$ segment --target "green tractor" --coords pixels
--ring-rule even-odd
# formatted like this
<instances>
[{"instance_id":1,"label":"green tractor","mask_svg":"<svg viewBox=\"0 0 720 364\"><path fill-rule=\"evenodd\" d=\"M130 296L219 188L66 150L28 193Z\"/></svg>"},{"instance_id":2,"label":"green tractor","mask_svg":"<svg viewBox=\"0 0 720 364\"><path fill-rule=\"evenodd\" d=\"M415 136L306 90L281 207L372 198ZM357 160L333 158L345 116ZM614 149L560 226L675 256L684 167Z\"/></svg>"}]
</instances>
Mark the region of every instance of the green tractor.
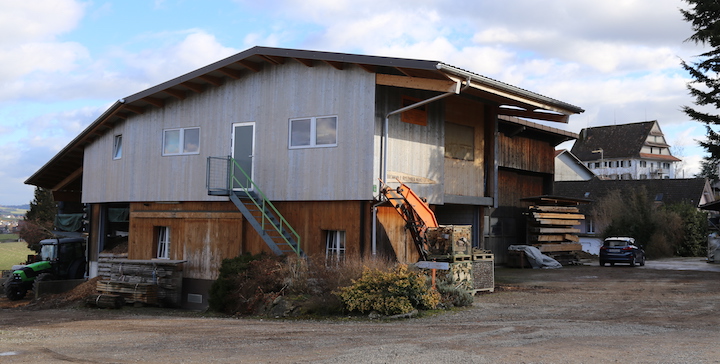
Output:
<instances>
[{"instance_id":1,"label":"green tractor","mask_svg":"<svg viewBox=\"0 0 720 364\"><path fill-rule=\"evenodd\" d=\"M85 247L86 243L84 238L54 238L40 241L41 251L39 255L39 261L16 268L4 284L5 295L11 300L19 300L25 297L28 291L34 289L35 282L40 281L58 280L81 279L85 276L86 268Z\"/></svg>"}]
</instances>

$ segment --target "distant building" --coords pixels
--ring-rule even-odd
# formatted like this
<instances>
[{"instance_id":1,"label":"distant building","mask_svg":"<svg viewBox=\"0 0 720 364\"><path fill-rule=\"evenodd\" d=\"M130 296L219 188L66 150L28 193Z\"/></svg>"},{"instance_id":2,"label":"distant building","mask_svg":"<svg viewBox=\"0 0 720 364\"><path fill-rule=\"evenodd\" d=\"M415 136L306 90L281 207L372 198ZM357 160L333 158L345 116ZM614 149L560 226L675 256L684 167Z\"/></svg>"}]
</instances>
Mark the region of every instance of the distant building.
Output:
<instances>
[{"instance_id":1,"label":"distant building","mask_svg":"<svg viewBox=\"0 0 720 364\"><path fill-rule=\"evenodd\" d=\"M562 150L556 150L555 155L555 164L554 181L586 181L592 179L595 175L587 166L569 151L564 149Z\"/></svg>"},{"instance_id":2,"label":"distant building","mask_svg":"<svg viewBox=\"0 0 720 364\"><path fill-rule=\"evenodd\" d=\"M596 127L583 129L578 140L574 144L571 151L577 158L584 162L587 167L602 179L675 179L676 164L682 160L673 156L657 121L647 121L636 123Z\"/></svg>"}]
</instances>

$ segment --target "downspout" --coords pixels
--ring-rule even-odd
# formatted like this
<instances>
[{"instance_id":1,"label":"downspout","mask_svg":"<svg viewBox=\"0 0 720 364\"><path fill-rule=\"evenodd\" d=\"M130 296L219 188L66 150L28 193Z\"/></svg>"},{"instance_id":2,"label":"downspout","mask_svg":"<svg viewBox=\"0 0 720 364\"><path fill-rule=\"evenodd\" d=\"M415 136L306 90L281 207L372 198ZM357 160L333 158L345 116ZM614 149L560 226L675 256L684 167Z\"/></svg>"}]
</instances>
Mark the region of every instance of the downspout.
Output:
<instances>
[{"instance_id":1,"label":"downspout","mask_svg":"<svg viewBox=\"0 0 720 364\"><path fill-rule=\"evenodd\" d=\"M445 93L407 106L390 112L385 116L384 120L382 133L381 152L382 157L380 163L380 177L385 184L387 180L387 146L389 130L389 117L418 107L447 97L453 95L459 94L470 85L470 78L469 76L463 87L462 81L456 81L456 86L454 91ZM372 254L374 257L377 253L377 207L383 203L380 196L381 192L378 188L378 203L373 205L372 246Z\"/></svg>"}]
</instances>

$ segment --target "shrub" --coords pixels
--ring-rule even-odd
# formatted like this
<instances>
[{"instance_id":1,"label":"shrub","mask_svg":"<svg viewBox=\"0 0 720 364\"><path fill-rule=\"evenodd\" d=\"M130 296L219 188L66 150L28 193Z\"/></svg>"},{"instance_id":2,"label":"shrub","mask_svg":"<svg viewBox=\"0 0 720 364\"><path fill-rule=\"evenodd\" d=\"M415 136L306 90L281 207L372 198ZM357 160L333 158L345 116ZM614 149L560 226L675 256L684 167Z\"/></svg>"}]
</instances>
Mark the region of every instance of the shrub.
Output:
<instances>
[{"instance_id":1,"label":"shrub","mask_svg":"<svg viewBox=\"0 0 720 364\"><path fill-rule=\"evenodd\" d=\"M443 308L460 307L464 307L471 306L474 301L473 295L468 291L459 287L451 280L444 279L437 282L437 289L441 297L441 305Z\"/></svg>"},{"instance_id":2,"label":"shrub","mask_svg":"<svg viewBox=\"0 0 720 364\"><path fill-rule=\"evenodd\" d=\"M235 312L227 312L233 308L238 306L238 298L231 293L237 289L237 277L244 274L250 266L250 262L261 259L264 255L251 255L247 253L237 257L223 260L219 272L219 276L213 283L209 291L209 298L208 300L210 309L215 311L233 313Z\"/></svg>"},{"instance_id":3,"label":"shrub","mask_svg":"<svg viewBox=\"0 0 720 364\"><path fill-rule=\"evenodd\" d=\"M419 273L409 271L407 265L400 265L392 271L383 271L375 269L366 269L360 278L353 281L352 285L341 288L337 294L348 311L356 311L362 313L376 311L384 315L392 315L410 312L415 308L424 309L435 309L440 301L440 295L437 291L430 288L426 281L425 276Z\"/></svg>"}]
</instances>

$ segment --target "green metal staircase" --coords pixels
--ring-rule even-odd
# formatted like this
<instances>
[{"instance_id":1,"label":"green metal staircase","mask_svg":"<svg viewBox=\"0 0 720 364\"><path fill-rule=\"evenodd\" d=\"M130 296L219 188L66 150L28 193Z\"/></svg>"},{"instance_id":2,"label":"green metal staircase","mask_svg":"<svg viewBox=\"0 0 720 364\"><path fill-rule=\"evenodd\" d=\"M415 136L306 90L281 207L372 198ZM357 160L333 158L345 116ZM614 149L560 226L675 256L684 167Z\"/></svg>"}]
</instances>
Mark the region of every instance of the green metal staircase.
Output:
<instances>
[{"instance_id":1,"label":"green metal staircase","mask_svg":"<svg viewBox=\"0 0 720 364\"><path fill-rule=\"evenodd\" d=\"M304 258L304 253L301 248L301 240L299 235L249 176L232 157L208 157L207 174L207 187L209 195L220 196L229 196L230 199L242 213L245 218L258 233L275 255L295 254Z\"/></svg>"}]
</instances>

